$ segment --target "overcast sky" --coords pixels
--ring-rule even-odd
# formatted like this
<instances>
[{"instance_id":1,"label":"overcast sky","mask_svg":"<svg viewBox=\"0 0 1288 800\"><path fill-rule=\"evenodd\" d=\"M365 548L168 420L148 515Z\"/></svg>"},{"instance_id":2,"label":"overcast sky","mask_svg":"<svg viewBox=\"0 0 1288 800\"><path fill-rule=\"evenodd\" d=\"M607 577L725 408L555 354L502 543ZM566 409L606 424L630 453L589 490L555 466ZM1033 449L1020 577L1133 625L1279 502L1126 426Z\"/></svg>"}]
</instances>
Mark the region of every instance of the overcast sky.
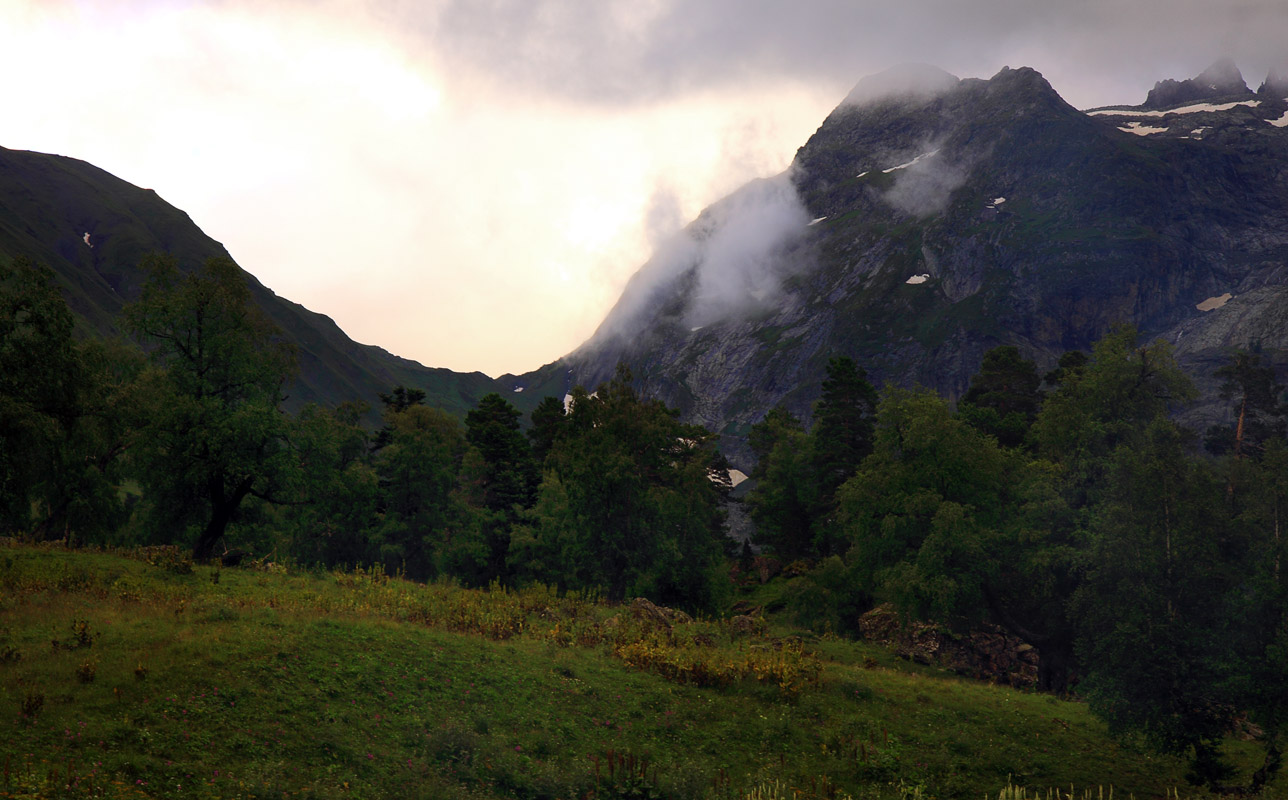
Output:
<instances>
[{"instance_id":1,"label":"overcast sky","mask_svg":"<svg viewBox=\"0 0 1288 800\"><path fill-rule=\"evenodd\" d=\"M1288 0L907 0L879 3L856 0L230 0L190 1L0 0L0 70L6 76L0 146L76 156L162 195L228 248L239 263L277 293L333 317L350 336L433 366L495 374L533 369L570 351L590 335L653 246L709 203L750 179L777 173L859 78L903 62L928 62L962 77L989 77L1005 66L1032 66L1078 108L1140 102L1157 79L1191 77L1222 56L1234 58L1254 90L1272 66L1288 67Z\"/></svg>"}]
</instances>

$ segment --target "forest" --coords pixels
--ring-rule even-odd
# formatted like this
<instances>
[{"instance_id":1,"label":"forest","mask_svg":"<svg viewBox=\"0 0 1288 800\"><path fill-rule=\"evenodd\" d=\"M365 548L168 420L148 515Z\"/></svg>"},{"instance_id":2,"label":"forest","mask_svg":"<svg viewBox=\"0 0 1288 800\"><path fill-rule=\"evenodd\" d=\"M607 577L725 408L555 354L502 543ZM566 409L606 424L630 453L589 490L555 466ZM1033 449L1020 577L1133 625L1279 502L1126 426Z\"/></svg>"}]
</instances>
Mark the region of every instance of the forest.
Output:
<instances>
[{"instance_id":1,"label":"forest","mask_svg":"<svg viewBox=\"0 0 1288 800\"><path fill-rule=\"evenodd\" d=\"M992 349L956 404L927 390L871 386L862 367L842 355L832 358L810 424L774 408L748 434L758 460L745 504L756 525L755 549L798 567L786 610L800 625L857 638L859 617L879 604L962 631L985 622L1000 626L1039 650L1039 690L1083 697L1114 731L1142 737L1159 751L1189 756L1194 783L1225 790L1232 775L1222 745L1235 727L1252 732L1264 748L1264 762L1245 788L1258 790L1278 772L1288 696L1288 580L1281 573L1288 476L1285 391L1254 346L1232 353L1218 372L1235 423L1195 433L1173 420L1196 391L1164 341L1148 342L1121 326L1087 352L1069 352L1044 376L1012 346ZM368 430L361 405L282 411L297 355L253 304L241 272L231 261L214 259L192 274L157 255L143 264L148 281L119 324L130 342L81 337L48 269L20 257L0 270L0 536L81 546L181 545L198 561L269 555L303 565L375 567L419 581L451 580L472 587L542 585L617 602L636 596L706 614L722 614L730 591L729 566L752 555L724 535L731 485L713 434L636 393L625 367L607 384L544 400L527 421L500 395L486 395L461 421L424 403L424 393L399 385L382 396L382 426Z\"/></svg>"}]
</instances>

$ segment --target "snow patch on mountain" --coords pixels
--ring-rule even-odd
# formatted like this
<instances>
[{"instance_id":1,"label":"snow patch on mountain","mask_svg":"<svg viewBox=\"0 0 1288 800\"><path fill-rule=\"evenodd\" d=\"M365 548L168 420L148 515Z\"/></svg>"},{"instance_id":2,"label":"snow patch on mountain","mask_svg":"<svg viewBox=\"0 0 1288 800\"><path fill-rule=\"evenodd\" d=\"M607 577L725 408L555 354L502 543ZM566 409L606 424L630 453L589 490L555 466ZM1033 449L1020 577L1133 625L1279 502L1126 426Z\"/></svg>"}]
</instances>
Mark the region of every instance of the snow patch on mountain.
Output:
<instances>
[{"instance_id":1,"label":"snow patch on mountain","mask_svg":"<svg viewBox=\"0 0 1288 800\"><path fill-rule=\"evenodd\" d=\"M1205 312L1214 310L1220 308L1226 304L1233 297L1229 292L1222 295L1211 297L1196 305L1197 310Z\"/></svg>"},{"instance_id":2,"label":"snow patch on mountain","mask_svg":"<svg viewBox=\"0 0 1288 800\"><path fill-rule=\"evenodd\" d=\"M918 164L924 160L934 156L940 151L937 149L917 156L912 160L890 168L881 171L885 174L889 174L896 171L906 169Z\"/></svg>"},{"instance_id":3,"label":"snow patch on mountain","mask_svg":"<svg viewBox=\"0 0 1288 800\"><path fill-rule=\"evenodd\" d=\"M1151 117L1156 118L1177 114L1187 114L1205 112L1215 112L1226 111L1239 106L1255 107L1260 105L1261 100L1250 100L1246 101L1238 101L1221 104L1199 103L1168 110L1156 110L1146 111L1111 109L1103 109L1086 112L1090 116Z\"/></svg>"},{"instance_id":4,"label":"snow patch on mountain","mask_svg":"<svg viewBox=\"0 0 1288 800\"><path fill-rule=\"evenodd\" d=\"M1121 131L1143 136L1166 132L1170 129L1166 127L1154 127L1146 126L1139 122L1131 122L1126 125L1118 128Z\"/></svg>"}]
</instances>

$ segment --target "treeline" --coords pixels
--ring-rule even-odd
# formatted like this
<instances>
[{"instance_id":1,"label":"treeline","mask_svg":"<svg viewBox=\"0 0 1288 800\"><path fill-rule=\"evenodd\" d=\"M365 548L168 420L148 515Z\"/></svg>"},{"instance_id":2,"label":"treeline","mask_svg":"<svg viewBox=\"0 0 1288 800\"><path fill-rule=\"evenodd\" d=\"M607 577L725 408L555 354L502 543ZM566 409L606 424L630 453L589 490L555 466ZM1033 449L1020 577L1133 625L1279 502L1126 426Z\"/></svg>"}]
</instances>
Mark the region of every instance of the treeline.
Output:
<instances>
[{"instance_id":1,"label":"treeline","mask_svg":"<svg viewBox=\"0 0 1288 800\"><path fill-rule=\"evenodd\" d=\"M715 609L723 586L723 500L728 490L727 474L707 430L682 423L663 404L638 398L625 371L592 394L576 389L566 414L563 401L546 397L523 433L519 412L497 394L487 395L461 422L423 403L424 392L399 386L383 397L383 426L373 433L360 424L367 410L358 404L283 413L283 388L294 374L296 353L253 303L240 270L229 260L212 260L196 273L183 274L169 258L153 257L141 265L147 277L140 299L125 309L122 324L141 346L75 337L73 316L57 291L50 270L20 259L0 269L0 533L97 545L174 544L190 547L197 561L230 556L224 535L235 525L237 549L313 565L377 565L420 581L449 576L471 587L536 581L620 600L634 593L694 609Z\"/></svg>"},{"instance_id":2,"label":"treeline","mask_svg":"<svg viewBox=\"0 0 1288 800\"><path fill-rule=\"evenodd\" d=\"M1136 331L1122 327L1099 342L1090 355L1071 351L1044 377L1011 346L991 350L956 408L932 392L888 387L878 397L851 361L834 359L811 430L780 407L750 432L759 483L747 498L763 543L785 558L811 559L816 565L798 584L792 606L803 623L856 634L859 616L879 602L889 602L906 615L968 629L985 621L999 625L1040 650L1040 687L1061 693L1074 687L1115 730L1142 735L1161 750L1192 756L1194 781L1219 789L1232 776L1221 745L1239 722L1265 746L1265 762L1250 782L1255 790L1278 770L1288 696L1288 572L1283 541L1288 517L1288 448L1283 387L1256 353L1238 352L1217 373L1236 421L1198 435L1173 422L1172 412L1195 398L1193 383L1178 367L1166 342L1140 345Z\"/></svg>"}]
</instances>

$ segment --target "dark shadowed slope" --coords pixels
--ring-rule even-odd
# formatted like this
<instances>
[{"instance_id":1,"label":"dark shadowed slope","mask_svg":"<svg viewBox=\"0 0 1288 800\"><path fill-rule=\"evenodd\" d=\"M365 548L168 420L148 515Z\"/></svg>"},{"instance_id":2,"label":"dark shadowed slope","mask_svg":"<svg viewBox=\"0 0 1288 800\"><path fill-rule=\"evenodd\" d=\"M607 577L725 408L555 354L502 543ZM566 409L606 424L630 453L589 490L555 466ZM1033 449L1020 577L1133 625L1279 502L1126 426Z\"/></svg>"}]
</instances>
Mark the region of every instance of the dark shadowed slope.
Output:
<instances>
[{"instance_id":1,"label":"dark shadowed slope","mask_svg":"<svg viewBox=\"0 0 1288 800\"><path fill-rule=\"evenodd\" d=\"M56 273L67 300L82 321L86 331L108 336L117 333L117 316L122 306L136 297L142 280L137 264L148 253L165 252L177 258L183 270L193 269L210 257L230 257L222 245L204 234L183 211L176 209L151 190L140 189L88 163L67 157L0 148L0 256L28 255L49 265ZM501 386L481 373L460 374L444 369L431 369L373 346L354 343L330 319L280 297L247 274L256 300L299 349L300 376L288 390L290 407L298 407L311 401L329 405L358 399L379 410L378 394L398 384L424 389L429 403L462 415L482 395Z\"/></svg>"}]
</instances>

